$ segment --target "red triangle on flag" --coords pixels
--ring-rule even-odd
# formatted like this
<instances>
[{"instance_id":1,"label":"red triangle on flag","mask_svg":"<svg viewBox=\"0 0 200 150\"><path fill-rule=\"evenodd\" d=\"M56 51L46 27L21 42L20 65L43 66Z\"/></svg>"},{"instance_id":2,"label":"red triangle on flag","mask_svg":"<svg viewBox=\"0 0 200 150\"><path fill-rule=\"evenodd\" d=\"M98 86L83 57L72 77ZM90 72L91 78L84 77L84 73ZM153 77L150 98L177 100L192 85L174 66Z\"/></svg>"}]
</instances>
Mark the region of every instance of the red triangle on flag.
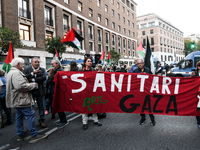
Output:
<instances>
[{"instance_id":1,"label":"red triangle on flag","mask_svg":"<svg viewBox=\"0 0 200 150\"><path fill-rule=\"evenodd\" d=\"M142 41L137 48L136 51L143 51Z\"/></svg>"},{"instance_id":2,"label":"red triangle on flag","mask_svg":"<svg viewBox=\"0 0 200 150\"><path fill-rule=\"evenodd\" d=\"M14 56L13 53L12 44L10 40L9 46L9 50L6 58L4 63L6 63L8 65L12 60Z\"/></svg>"}]
</instances>

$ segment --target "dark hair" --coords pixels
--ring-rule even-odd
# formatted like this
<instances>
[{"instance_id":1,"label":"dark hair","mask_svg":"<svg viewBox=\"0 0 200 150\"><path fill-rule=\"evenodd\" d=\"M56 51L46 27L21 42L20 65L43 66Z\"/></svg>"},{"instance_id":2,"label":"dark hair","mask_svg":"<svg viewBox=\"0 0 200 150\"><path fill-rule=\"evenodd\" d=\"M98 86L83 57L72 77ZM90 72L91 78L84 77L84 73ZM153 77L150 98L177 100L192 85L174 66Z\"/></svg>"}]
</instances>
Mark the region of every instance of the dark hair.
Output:
<instances>
[{"instance_id":1,"label":"dark hair","mask_svg":"<svg viewBox=\"0 0 200 150\"><path fill-rule=\"evenodd\" d=\"M88 59L91 59L92 62L92 58L90 57L85 57L83 64L83 67L87 67L86 66L85 64Z\"/></svg>"},{"instance_id":2,"label":"dark hair","mask_svg":"<svg viewBox=\"0 0 200 150\"><path fill-rule=\"evenodd\" d=\"M0 69L0 76L4 76L5 74L5 72L4 71Z\"/></svg>"},{"instance_id":3,"label":"dark hair","mask_svg":"<svg viewBox=\"0 0 200 150\"><path fill-rule=\"evenodd\" d=\"M198 67L199 65L200 67L200 60L198 63L197 61L196 68L197 72L199 70Z\"/></svg>"},{"instance_id":4,"label":"dark hair","mask_svg":"<svg viewBox=\"0 0 200 150\"><path fill-rule=\"evenodd\" d=\"M70 64L70 71L78 71L77 63L75 61L71 61Z\"/></svg>"}]
</instances>

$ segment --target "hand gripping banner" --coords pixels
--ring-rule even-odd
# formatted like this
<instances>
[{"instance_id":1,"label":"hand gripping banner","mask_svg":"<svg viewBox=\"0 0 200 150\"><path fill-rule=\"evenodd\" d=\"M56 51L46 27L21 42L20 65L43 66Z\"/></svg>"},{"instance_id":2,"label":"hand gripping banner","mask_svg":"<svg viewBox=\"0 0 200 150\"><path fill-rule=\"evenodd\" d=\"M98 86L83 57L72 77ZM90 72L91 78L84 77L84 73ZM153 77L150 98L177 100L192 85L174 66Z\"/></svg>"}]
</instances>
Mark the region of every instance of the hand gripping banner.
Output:
<instances>
[{"instance_id":1,"label":"hand gripping banner","mask_svg":"<svg viewBox=\"0 0 200 150\"><path fill-rule=\"evenodd\" d=\"M66 112L87 113L101 113L105 112L116 113L137 113L167 115L190 116L200 116L200 112L199 107L200 107L199 100L200 98L199 93L200 77L181 77L183 78L171 77L159 76L143 73L132 73L110 72L99 72L93 71L81 72L61 71L56 74L54 79L55 85L53 103L53 115L57 112L61 112L68 111Z\"/></svg>"}]
</instances>

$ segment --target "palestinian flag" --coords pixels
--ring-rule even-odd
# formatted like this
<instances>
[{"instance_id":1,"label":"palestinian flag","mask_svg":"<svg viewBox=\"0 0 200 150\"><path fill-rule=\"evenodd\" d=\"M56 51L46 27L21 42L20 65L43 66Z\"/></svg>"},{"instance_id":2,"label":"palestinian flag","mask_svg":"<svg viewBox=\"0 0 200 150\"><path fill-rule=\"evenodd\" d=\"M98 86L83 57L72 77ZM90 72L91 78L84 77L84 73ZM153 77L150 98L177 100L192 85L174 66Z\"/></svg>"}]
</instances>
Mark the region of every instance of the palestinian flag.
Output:
<instances>
[{"instance_id":1,"label":"palestinian flag","mask_svg":"<svg viewBox=\"0 0 200 150\"><path fill-rule=\"evenodd\" d=\"M104 55L105 51L104 49L99 60L101 60L101 62L104 66Z\"/></svg>"},{"instance_id":2,"label":"palestinian flag","mask_svg":"<svg viewBox=\"0 0 200 150\"><path fill-rule=\"evenodd\" d=\"M147 48L145 58L145 67L149 68L154 75L155 73L155 69L152 55L149 42L148 37L147 35Z\"/></svg>"},{"instance_id":3,"label":"palestinian flag","mask_svg":"<svg viewBox=\"0 0 200 150\"><path fill-rule=\"evenodd\" d=\"M53 59L55 60L59 60L59 58L56 48L55 49L55 55Z\"/></svg>"},{"instance_id":4,"label":"palestinian flag","mask_svg":"<svg viewBox=\"0 0 200 150\"><path fill-rule=\"evenodd\" d=\"M82 50L80 44L80 43L84 38L79 35L72 27L69 31L70 32L67 32L63 39L62 38L61 42L65 43L65 44L70 46L74 48L76 48L80 50Z\"/></svg>"},{"instance_id":5,"label":"palestinian flag","mask_svg":"<svg viewBox=\"0 0 200 150\"><path fill-rule=\"evenodd\" d=\"M136 51L136 52L144 58L145 56L145 49L143 48L142 41L137 48Z\"/></svg>"},{"instance_id":6,"label":"palestinian flag","mask_svg":"<svg viewBox=\"0 0 200 150\"><path fill-rule=\"evenodd\" d=\"M111 66L111 59L110 52L109 50L107 58L107 62L109 67Z\"/></svg>"},{"instance_id":7,"label":"palestinian flag","mask_svg":"<svg viewBox=\"0 0 200 150\"><path fill-rule=\"evenodd\" d=\"M9 45L9 50L7 56L3 65L2 69L7 73L9 72L11 67L12 67L10 64L13 58L14 58L12 46L12 45L11 41Z\"/></svg>"}]
</instances>

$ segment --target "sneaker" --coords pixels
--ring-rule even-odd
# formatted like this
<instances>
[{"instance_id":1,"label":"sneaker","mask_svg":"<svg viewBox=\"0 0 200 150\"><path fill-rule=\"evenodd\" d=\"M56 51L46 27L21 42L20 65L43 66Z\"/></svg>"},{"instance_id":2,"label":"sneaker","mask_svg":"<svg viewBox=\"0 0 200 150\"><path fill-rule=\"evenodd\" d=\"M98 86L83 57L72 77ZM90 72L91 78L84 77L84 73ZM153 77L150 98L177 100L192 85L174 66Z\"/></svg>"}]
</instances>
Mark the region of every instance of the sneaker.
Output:
<instances>
[{"instance_id":1,"label":"sneaker","mask_svg":"<svg viewBox=\"0 0 200 150\"><path fill-rule=\"evenodd\" d=\"M47 115L48 114L48 110L45 110L45 115Z\"/></svg>"},{"instance_id":2,"label":"sneaker","mask_svg":"<svg viewBox=\"0 0 200 150\"><path fill-rule=\"evenodd\" d=\"M28 133L24 133L24 135L22 136L18 136L17 141L21 141L29 137L31 135Z\"/></svg>"},{"instance_id":3,"label":"sneaker","mask_svg":"<svg viewBox=\"0 0 200 150\"><path fill-rule=\"evenodd\" d=\"M197 125L200 129L200 125L198 124Z\"/></svg>"},{"instance_id":4,"label":"sneaker","mask_svg":"<svg viewBox=\"0 0 200 150\"><path fill-rule=\"evenodd\" d=\"M145 118L141 118L140 123L140 125L144 124L146 120Z\"/></svg>"},{"instance_id":5,"label":"sneaker","mask_svg":"<svg viewBox=\"0 0 200 150\"><path fill-rule=\"evenodd\" d=\"M56 127L59 129L63 128L64 127L69 123L67 122L65 123L61 123Z\"/></svg>"},{"instance_id":6,"label":"sneaker","mask_svg":"<svg viewBox=\"0 0 200 150\"><path fill-rule=\"evenodd\" d=\"M94 122L94 124L98 126L102 126L103 125L99 122Z\"/></svg>"},{"instance_id":7,"label":"sneaker","mask_svg":"<svg viewBox=\"0 0 200 150\"><path fill-rule=\"evenodd\" d=\"M83 124L83 130L85 130L89 127L88 126L87 124Z\"/></svg>"},{"instance_id":8,"label":"sneaker","mask_svg":"<svg viewBox=\"0 0 200 150\"><path fill-rule=\"evenodd\" d=\"M150 125L155 126L156 123L154 119L153 121L151 121Z\"/></svg>"},{"instance_id":9,"label":"sneaker","mask_svg":"<svg viewBox=\"0 0 200 150\"><path fill-rule=\"evenodd\" d=\"M29 143L33 143L40 140L44 139L48 137L48 134L37 134L37 135L31 138L29 142Z\"/></svg>"}]
</instances>

